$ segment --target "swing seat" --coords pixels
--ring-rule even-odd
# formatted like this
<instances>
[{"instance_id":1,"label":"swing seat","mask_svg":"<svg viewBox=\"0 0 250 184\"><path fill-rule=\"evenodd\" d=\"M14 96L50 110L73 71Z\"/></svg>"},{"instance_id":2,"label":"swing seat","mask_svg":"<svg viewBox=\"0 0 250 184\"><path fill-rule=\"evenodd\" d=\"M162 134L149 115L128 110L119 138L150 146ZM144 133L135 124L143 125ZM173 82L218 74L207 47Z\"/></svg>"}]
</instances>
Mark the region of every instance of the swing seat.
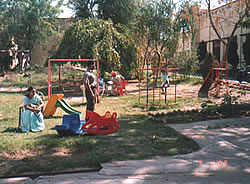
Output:
<instances>
[{"instance_id":1,"label":"swing seat","mask_svg":"<svg viewBox=\"0 0 250 184\"><path fill-rule=\"evenodd\" d=\"M56 125L55 128L59 135L62 136L69 136L82 134L84 130L81 130L82 125L87 121L80 121L80 119L79 114L71 114L69 115L65 115L63 116L63 120L62 125Z\"/></svg>"},{"instance_id":2,"label":"swing seat","mask_svg":"<svg viewBox=\"0 0 250 184\"><path fill-rule=\"evenodd\" d=\"M98 113L89 111L87 109L86 114L86 119L90 119L80 128L90 134L107 134L112 133L120 129L120 124L119 126L117 119L116 121L117 113L115 112L111 115L112 114L108 111L106 112L104 116L100 116Z\"/></svg>"}]
</instances>

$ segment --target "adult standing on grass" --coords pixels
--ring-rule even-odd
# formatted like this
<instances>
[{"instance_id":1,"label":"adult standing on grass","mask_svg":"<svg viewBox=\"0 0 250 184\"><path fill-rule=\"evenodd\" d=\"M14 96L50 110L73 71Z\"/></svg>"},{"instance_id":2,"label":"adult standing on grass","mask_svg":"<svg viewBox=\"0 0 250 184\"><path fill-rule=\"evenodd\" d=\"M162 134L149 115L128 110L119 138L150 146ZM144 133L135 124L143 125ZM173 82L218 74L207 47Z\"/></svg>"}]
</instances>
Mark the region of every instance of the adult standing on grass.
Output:
<instances>
[{"instance_id":1,"label":"adult standing on grass","mask_svg":"<svg viewBox=\"0 0 250 184\"><path fill-rule=\"evenodd\" d=\"M88 68L86 72L84 73L83 78L83 83L85 86L85 91L87 102L87 106L86 110L92 111L93 112L94 110L96 95L97 82L96 77L93 72L94 68L95 70L95 65L94 61L88 61Z\"/></svg>"},{"instance_id":2,"label":"adult standing on grass","mask_svg":"<svg viewBox=\"0 0 250 184\"><path fill-rule=\"evenodd\" d=\"M42 108L44 105L44 103L40 96L36 93L36 89L32 87L29 87L27 91L28 93L25 95L24 100L24 110L21 116L21 120L22 122L21 127L21 131L24 132L30 132L28 131L36 132L40 131L44 129L44 118L42 112Z\"/></svg>"}]
</instances>

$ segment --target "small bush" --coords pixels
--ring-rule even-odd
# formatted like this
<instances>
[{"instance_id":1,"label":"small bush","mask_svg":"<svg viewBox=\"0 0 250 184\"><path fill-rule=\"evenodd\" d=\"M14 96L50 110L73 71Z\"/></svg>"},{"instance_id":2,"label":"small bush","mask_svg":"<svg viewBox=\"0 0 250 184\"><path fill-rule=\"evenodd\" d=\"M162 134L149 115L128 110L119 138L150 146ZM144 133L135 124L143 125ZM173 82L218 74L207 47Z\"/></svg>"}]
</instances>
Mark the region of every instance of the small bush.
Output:
<instances>
[{"instance_id":1,"label":"small bush","mask_svg":"<svg viewBox=\"0 0 250 184\"><path fill-rule=\"evenodd\" d=\"M205 58L200 64L200 71L202 75L204 81L209 72L211 68L213 63L214 63L215 59L215 56L212 55L214 54L208 53Z\"/></svg>"},{"instance_id":2,"label":"small bush","mask_svg":"<svg viewBox=\"0 0 250 184\"><path fill-rule=\"evenodd\" d=\"M192 49L191 53L184 51L177 53L176 57L175 58L175 62L178 68L179 68L179 72L183 74L185 78L186 75L193 74L199 69L199 62L197 54L197 52L193 50Z\"/></svg>"}]
</instances>

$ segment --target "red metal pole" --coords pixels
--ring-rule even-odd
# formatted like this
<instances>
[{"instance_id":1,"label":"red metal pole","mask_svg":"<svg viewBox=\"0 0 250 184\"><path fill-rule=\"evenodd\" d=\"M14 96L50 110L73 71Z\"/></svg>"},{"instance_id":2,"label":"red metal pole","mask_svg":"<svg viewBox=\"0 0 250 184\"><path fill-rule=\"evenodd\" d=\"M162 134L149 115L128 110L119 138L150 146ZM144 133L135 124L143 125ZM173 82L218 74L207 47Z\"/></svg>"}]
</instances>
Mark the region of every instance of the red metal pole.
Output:
<instances>
[{"instance_id":1,"label":"red metal pole","mask_svg":"<svg viewBox=\"0 0 250 184\"><path fill-rule=\"evenodd\" d=\"M228 94L229 89L228 88L228 83L229 85L228 80L228 61L225 61L226 67L226 72L225 70L226 76L226 91Z\"/></svg>"},{"instance_id":2,"label":"red metal pole","mask_svg":"<svg viewBox=\"0 0 250 184\"><path fill-rule=\"evenodd\" d=\"M97 92L99 92L99 60L95 59L50 59L48 62L48 100L52 94L52 90L51 77L52 73L51 75L51 64L52 60L54 62L65 62L72 61L72 62L91 61L97 62ZM99 103L99 94L97 94L97 100ZM61 82L60 80L61 74L60 76L60 71L59 72L59 82ZM59 71L60 69L60 68L59 66Z\"/></svg>"},{"instance_id":3,"label":"red metal pole","mask_svg":"<svg viewBox=\"0 0 250 184\"><path fill-rule=\"evenodd\" d=\"M48 100L50 98L51 94L51 68L50 59L48 62Z\"/></svg>"},{"instance_id":4,"label":"red metal pole","mask_svg":"<svg viewBox=\"0 0 250 184\"><path fill-rule=\"evenodd\" d=\"M58 79L59 85L60 88L61 78L61 68L59 63L59 74L58 78L60 79Z\"/></svg>"}]
</instances>

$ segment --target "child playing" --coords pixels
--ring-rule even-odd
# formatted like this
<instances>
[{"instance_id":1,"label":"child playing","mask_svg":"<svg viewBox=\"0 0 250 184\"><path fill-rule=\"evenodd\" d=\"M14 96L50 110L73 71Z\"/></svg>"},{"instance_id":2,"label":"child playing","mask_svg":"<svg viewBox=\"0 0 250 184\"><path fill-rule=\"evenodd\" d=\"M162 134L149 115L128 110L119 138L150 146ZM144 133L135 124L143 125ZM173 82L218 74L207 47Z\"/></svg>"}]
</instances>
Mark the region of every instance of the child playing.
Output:
<instances>
[{"instance_id":1,"label":"child playing","mask_svg":"<svg viewBox=\"0 0 250 184\"><path fill-rule=\"evenodd\" d=\"M162 82L161 85L162 93L165 93L163 88L165 87L169 87L169 82L167 69L162 69L161 72L161 78Z\"/></svg>"}]
</instances>

